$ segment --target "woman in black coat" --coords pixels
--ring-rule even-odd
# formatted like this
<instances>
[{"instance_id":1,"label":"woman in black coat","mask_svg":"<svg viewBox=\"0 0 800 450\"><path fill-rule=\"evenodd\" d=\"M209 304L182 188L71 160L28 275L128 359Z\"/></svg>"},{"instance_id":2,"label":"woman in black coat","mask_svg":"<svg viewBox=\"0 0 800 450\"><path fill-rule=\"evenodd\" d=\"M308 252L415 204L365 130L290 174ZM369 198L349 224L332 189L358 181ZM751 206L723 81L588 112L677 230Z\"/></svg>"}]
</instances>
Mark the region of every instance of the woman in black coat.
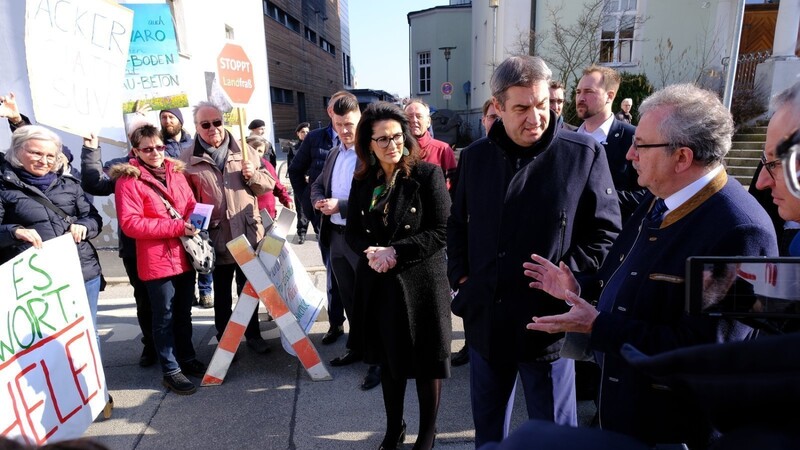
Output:
<instances>
[{"instance_id":1,"label":"woman in black coat","mask_svg":"<svg viewBox=\"0 0 800 450\"><path fill-rule=\"evenodd\" d=\"M405 440L405 426L403 408L407 378L415 378L420 408L420 429L414 449L430 449L434 444L442 378L449 378L451 332L450 293L446 275L445 244L450 201L442 171L439 167L419 160L419 147L410 133L406 116L400 108L390 103L381 102L370 105L363 113L356 132L356 151L359 159L350 194L346 233L347 242L362 257L356 271L356 313L363 315L365 325L365 362L382 365L381 380L387 419L387 430L380 449L394 449Z\"/></svg>"},{"instance_id":2,"label":"woman in black coat","mask_svg":"<svg viewBox=\"0 0 800 450\"><path fill-rule=\"evenodd\" d=\"M102 219L95 207L89 202L80 186L80 182L66 171L60 137L46 128L34 125L28 125L17 129L13 134L11 146L2 164L2 181L0 187L0 264L32 247L41 248L44 241L70 233L76 244L79 256L93 323L96 329L97 304L101 287L101 269L98 256L89 239L96 237L102 227Z\"/></svg>"}]
</instances>

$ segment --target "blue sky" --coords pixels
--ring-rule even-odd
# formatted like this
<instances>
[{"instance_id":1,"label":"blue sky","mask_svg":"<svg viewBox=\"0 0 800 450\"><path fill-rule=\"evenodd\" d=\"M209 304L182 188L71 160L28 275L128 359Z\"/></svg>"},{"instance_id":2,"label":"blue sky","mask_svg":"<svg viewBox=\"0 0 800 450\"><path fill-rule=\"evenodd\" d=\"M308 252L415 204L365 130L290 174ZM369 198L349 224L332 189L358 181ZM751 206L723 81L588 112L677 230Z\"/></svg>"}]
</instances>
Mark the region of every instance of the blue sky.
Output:
<instances>
[{"instance_id":1,"label":"blue sky","mask_svg":"<svg viewBox=\"0 0 800 450\"><path fill-rule=\"evenodd\" d=\"M358 88L376 89L403 96L409 96L408 37L408 29L407 14L412 11L417 11L441 5L449 5L449 0L392 0L386 1L364 0L348 0L349 11L350 41L352 62L358 82Z\"/></svg>"}]
</instances>

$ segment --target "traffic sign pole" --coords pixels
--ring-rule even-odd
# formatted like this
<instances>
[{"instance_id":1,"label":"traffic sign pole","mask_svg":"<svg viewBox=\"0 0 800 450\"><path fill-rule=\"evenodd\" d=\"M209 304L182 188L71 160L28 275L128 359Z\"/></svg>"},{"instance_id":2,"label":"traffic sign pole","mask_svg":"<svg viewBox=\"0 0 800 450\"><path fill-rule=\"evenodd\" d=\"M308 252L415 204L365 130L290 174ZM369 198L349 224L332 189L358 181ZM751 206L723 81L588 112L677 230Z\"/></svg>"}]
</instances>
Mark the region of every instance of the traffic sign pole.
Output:
<instances>
[{"instance_id":1,"label":"traffic sign pole","mask_svg":"<svg viewBox=\"0 0 800 450\"><path fill-rule=\"evenodd\" d=\"M245 109L241 107L237 107L238 113L237 115L239 119L239 127L241 139L241 145L243 162L248 162L248 155L246 139L245 134L245 125L246 120L245 115Z\"/></svg>"}]
</instances>

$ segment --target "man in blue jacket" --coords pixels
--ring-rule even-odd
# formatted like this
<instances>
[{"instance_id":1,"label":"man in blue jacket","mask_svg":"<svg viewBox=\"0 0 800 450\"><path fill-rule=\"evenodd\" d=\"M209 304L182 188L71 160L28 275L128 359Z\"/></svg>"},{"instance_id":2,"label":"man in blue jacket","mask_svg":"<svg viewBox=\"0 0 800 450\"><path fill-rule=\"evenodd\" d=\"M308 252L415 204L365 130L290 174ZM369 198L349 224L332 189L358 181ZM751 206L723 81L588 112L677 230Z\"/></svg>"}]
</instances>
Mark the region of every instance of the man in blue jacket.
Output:
<instances>
[{"instance_id":1,"label":"man in blue jacket","mask_svg":"<svg viewBox=\"0 0 800 450\"><path fill-rule=\"evenodd\" d=\"M491 84L494 105L500 118L487 135L462 151L458 169L458 181L448 226L448 277L453 290L458 291L452 303L452 312L463 318L467 344L470 352L470 383L476 447L502 439L506 406L518 372L524 389L529 417L577 426L574 378L574 361L558 357L564 334L553 335L525 330L530 316L556 314L566 311L564 304L544 293L530 290L521 266L533 252L540 252L554 262L561 261L578 270L594 271L599 267L620 228L619 205L603 147L590 138L557 127L556 115L549 108L549 83L551 71L540 57L516 56L504 61L493 74Z\"/></svg>"},{"instance_id":2,"label":"man in blue jacket","mask_svg":"<svg viewBox=\"0 0 800 450\"><path fill-rule=\"evenodd\" d=\"M773 226L765 211L737 180L727 178L723 162L731 144L734 127L732 117L715 94L690 84L669 86L648 97L640 107L641 117L633 144L626 155L638 173L638 182L650 191L626 224L610 251L606 262L595 276L582 277L579 285L567 267L534 255L534 263L525 263L526 274L535 280L531 285L564 300L571 308L566 314L535 314L528 329L551 333L576 332L588 334L588 345L602 369L598 409L600 428L632 436L649 445L683 443L694 449L706 448L716 436L694 400L686 392L674 390L634 368L621 355L622 344L630 344L649 356L693 345L740 340L750 337L752 329L739 322L707 316L689 316L685 313L686 295L685 275L687 258L691 256L777 256L777 243ZM597 300L597 306L582 299Z\"/></svg>"}]
</instances>

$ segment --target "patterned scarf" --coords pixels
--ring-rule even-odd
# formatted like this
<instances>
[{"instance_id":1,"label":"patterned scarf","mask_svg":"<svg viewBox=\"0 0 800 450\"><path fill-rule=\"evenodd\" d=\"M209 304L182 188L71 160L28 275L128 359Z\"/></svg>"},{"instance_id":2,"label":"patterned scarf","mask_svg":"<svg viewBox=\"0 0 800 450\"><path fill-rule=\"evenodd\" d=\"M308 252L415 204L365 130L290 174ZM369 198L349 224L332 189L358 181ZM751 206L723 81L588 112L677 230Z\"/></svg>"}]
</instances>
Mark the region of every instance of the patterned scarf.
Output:
<instances>
[{"instance_id":1,"label":"patterned scarf","mask_svg":"<svg viewBox=\"0 0 800 450\"><path fill-rule=\"evenodd\" d=\"M375 210L382 211L384 225L388 225L389 200L394 189L396 180L399 170L395 169L390 180L386 183L381 183L376 187L374 188L369 210L371 212ZM378 171L378 178L386 177L382 171Z\"/></svg>"}]
</instances>

